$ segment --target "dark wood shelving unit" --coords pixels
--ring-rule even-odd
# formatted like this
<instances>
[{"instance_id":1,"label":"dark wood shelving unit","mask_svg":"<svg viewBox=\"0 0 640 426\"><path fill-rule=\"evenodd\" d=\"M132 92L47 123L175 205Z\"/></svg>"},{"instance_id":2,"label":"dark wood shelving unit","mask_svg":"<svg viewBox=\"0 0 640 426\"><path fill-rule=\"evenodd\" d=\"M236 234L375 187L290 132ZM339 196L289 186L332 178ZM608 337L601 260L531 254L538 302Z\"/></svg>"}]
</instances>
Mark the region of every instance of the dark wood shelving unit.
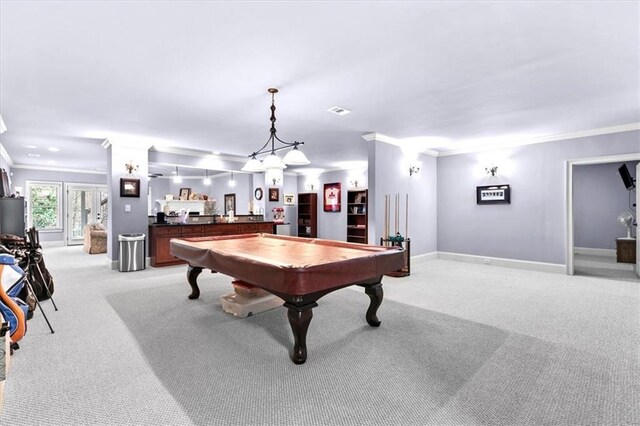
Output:
<instances>
[{"instance_id":1,"label":"dark wood shelving unit","mask_svg":"<svg viewBox=\"0 0 640 426\"><path fill-rule=\"evenodd\" d=\"M317 193L298 193L298 237L317 238Z\"/></svg>"},{"instance_id":2,"label":"dark wood shelving unit","mask_svg":"<svg viewBox=\"0 0 640 426\"><path fill-rule=\"evenodd\" d=\"M368 243L368 210L367 206L368 196L368 191L364 189L362 190L349 190L347 194L347 242L352 242L366 244Z\"/></svg>"}]
</instances>

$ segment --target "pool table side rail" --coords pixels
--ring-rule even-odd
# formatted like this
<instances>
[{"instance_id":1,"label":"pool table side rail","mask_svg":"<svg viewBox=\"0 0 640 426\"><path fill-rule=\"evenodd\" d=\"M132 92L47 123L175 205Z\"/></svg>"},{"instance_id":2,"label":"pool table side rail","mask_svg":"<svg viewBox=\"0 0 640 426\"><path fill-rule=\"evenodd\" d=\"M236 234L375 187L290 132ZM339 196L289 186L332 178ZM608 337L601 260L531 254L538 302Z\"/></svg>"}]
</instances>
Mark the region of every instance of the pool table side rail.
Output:
<instances>
[{"instance_id":1,"label":"pool table side rail","mask_svg":"<svg viewBox=\"0 0 640 426\"><path fill-rule=\"evenodd\" d=\"M293 295L304 295L364 282L402 268L404 261L404 252L396 247L380 247L313 239L305 239L309 243L329 248L338 246L351 248L356 247L360 250L370 253L370 255L336 261L330 264L309 265L302 267L282 266L246 257L241 253L234 255L217 253L213 248L197 247L188 243L222 239L250 238L252 236L240 235L221 237L203 237L171 240L171 249L172 255L187 261L190 265L210 269L257 286L269 291ZM300 242L301 238L277 236L281 239L289 239ZM272 235L264 234L268 239Z\"/></svg>"}]
</instances>

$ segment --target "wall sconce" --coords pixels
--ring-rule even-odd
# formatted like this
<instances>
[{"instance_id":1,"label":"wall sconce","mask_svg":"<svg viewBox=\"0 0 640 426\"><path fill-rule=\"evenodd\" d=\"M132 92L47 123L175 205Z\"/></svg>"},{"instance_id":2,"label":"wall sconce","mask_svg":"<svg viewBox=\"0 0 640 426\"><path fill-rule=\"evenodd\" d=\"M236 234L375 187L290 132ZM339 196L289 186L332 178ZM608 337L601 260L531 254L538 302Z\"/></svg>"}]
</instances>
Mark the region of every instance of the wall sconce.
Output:
<instances>
[{"instance_id":1,"label":"wall sconce","mask_svg":"<svg viewBox=\"0 0 640 426\"><path fill-rule=\"evenodd\" d=\"M485 170L486 174L490 174L493 177L497 176L498 170L498 166L492 166L490 167L485 167Z\"/></svg>"},{"instance_id":2,"label":"wall sconce","mask_svg":"<svg viewBox=\"0 0 640 426\"><path fill-rule=\"evenodd\" d=\"M315 184L313 183L307 182L309 183L305 183L307 184L305 185L308 190L313 191L314 189Z\"/></svg>"},{"instance_id":3,"label":"wall sconce","mask_svg":"<svg viewBox=\"0 0 640 426\"><path fill-rule=\"evenodd\" d=\"M127 169L128 174L131 174L139 169L139 165L134 165L132 161L131 161L125 164L126 171Z\"/></svg>"},{"instance_id":4,"label":"wall sconce","mask_svg":"<svg viewBox=\"0 0 640 426\"><path fill-rule=\"evenodd\" d=\"M410 176L413 176L411 175L419 173L420 169L420 166L415 165L411 165L409 169Z\"/></svg>"},{"instance_id":5,"label":"wall sconce","mask_svg":"<svg viewBox=\"0 0 640 426\"><path fill-rule=\"evenodd\" d=\"M358 188L358 180L354 180L350 181L350 183L351 187L356 188Z\"/></svg>"},{"instance_id":6,"label":"wall sconce","mask_svg":"<svg viewBox=\"0 0 640 426\"><path fill-rule=\"evenodd\" d=\"M281 169L267 169L265 172L265 183L267 186L274 185L272 186L280 185L283 180L284 176L283 170Z\"/></svg>"}]
</instances>

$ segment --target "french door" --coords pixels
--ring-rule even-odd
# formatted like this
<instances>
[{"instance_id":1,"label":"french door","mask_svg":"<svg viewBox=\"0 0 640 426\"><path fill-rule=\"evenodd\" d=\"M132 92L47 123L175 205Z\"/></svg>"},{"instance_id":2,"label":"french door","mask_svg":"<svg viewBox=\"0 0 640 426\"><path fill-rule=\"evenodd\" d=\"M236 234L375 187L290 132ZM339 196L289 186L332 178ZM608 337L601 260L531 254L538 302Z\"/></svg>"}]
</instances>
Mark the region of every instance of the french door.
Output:
<instances>
[{"instance_id":1,"label":"french door","mask_svg":"<svg viewBox=\"0 0 640 426\"><path fill-rule=\"evenodd\" d=\"M106 185L98 185L66 184L66 241L67 245L78 245L83 243L85 224L102 223L106 226L107 222L108 202L108 194Z\"/></svg>"}]
</instances>

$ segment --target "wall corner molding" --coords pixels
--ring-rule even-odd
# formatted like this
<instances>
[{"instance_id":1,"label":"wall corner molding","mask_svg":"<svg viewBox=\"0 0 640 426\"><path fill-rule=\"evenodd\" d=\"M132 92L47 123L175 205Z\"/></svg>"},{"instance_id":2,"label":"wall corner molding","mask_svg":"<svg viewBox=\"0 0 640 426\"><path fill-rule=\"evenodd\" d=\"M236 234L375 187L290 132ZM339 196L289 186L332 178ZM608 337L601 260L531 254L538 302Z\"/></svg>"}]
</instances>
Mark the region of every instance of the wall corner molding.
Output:
<instances>
[{"instance_id":1,"label":"wall corner molding","mask_svg":"<svg viewBox=\"0 0 640 426\"><path fill-rule=\"evenodd\" d=\"M14 166L12 165L14 164L9 154L6 150L2 144L0 144L0 158L3 158L6 163L10 166Z\"/></svg>"},{"instance_id":2,"label":"wall corner molding","mask_svg":"<svg viewBox=\"0 0 640 426\"><path fill-rule=\"evenodd\" d=\"M361 136L368 142L374 142L374 141L386 143L397 146L401 148L405 147L406 145L403 141L380 133L372 132ZM438 157L439 153L437 151L429 149L423 149L417 152L434 157Z\"/></svg>"}]
</instances>

